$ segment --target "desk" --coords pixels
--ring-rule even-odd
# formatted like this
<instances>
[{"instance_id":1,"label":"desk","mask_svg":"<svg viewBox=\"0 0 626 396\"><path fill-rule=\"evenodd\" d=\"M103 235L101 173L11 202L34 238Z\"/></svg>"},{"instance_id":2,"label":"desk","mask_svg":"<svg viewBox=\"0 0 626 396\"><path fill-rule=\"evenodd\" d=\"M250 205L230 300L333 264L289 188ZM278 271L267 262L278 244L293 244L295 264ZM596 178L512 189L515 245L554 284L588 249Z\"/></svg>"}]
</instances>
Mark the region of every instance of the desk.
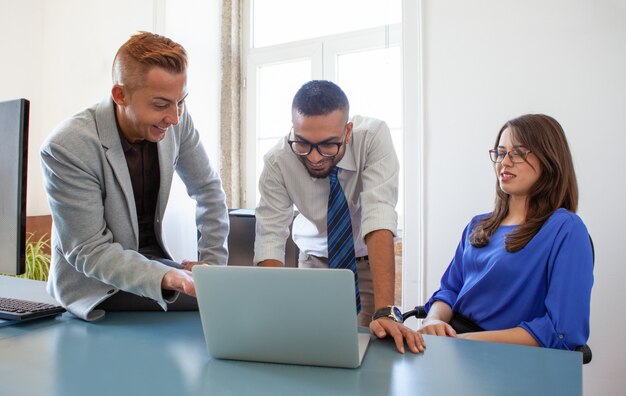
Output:
<instances>
[{"instance_id":1,"label":"desk","mask_svg":"<svg viewBox=\"0 0 626 396\"><path fill-rule=\"evenodd\" d=\"M390 340L372 340L361 367L357 369L340 369L230 361L213 359L207 354L198 312L122 312L108 314L99 322L89 323L76 319L67 313L59 317L0 328L0 395L165 395L398 395L582 395L582 367L580 353L426 336L427 350L419 355L397 353ZM0 294L7 294L6 282L0 284Z\"/></svg>"}]
</instances>

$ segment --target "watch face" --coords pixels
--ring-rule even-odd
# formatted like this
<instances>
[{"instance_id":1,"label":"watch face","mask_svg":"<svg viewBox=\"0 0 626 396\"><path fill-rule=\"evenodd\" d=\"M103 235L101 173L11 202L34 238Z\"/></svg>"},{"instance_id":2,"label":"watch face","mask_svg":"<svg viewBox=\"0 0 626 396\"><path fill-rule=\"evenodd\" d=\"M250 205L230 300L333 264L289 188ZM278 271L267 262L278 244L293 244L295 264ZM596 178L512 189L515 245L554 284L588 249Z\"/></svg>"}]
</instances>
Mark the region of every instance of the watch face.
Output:
<instances>
[{"instance_id":1,"label":"watch face","mask_svg":"<svg viewBox=\"0 0 626 396\"><path fill-rule=\"evenodd\" d=\"M398 307L394 306L392 308L392 312L397 321L401 323L403 322L403 317L402 313Z\"/></svg>"}]
</instances>

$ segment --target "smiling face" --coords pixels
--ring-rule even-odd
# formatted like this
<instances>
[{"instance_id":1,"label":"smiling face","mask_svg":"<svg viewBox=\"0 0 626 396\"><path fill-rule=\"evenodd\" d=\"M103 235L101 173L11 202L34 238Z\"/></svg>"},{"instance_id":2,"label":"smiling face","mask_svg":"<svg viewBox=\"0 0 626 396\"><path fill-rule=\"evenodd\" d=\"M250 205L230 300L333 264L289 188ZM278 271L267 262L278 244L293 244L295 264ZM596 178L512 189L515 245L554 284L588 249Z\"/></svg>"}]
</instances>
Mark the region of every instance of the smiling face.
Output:
<instances>
[{"instance_id":1,"label":"smiling face","mask_svg":"<svg viewBox=\"0 0 626 396\"><path fill-rule=\"evenodd\" d=\"M529 195L531 189L539 179L541 175L541 169L540 162L531 151L527 156L525 161L520 163L513 163L507 154L501 162L494 165L500 188L504 192L514 199L520 198L525 200ZM522 153L530 150L518 143L514 137L510 127L504 130L500 137L497 149L508 152L518 150Z\"/></svg>"},{"instance_id":2,"label":"smiling face","mask_svg":"<svg viewBox=\"0 0 626 396\"><path fill-rule=\"evenodd\" d=\"M113 99L116 104L116 114L122 133L127 140L132 143L144 140L152 142L160 142L164 137L169 127L178 123L183 110L184 101L187 95L186 84L186 73L171 73L159 67L153 67L148 71L142 84L131 90L124 86L119 84L114 85L112 92Z\"/></svg>"},{"instance_id":3,"label":"smiling face","mask_svg":"<svg viewBox=\"0 0 626 396\"><path fill-rule=\"evenodd\" d=\"M328 114L322 115L306 116L296 111L292 111L293 134L292 138L299 141L303 141L314 144L321 143L341 143L345 132L345 142L341 147L337 155L333 157L325 157L320 154L317 149L312 149L310 153L306 156L297 156L307 170L310 176L317 178L324 178L328 176L333 168L343 157L345 153L345 148L350 140L352 129L352 123L346 121L347 116L343 110L335 110Z\"/></svg>"}]
</instances>

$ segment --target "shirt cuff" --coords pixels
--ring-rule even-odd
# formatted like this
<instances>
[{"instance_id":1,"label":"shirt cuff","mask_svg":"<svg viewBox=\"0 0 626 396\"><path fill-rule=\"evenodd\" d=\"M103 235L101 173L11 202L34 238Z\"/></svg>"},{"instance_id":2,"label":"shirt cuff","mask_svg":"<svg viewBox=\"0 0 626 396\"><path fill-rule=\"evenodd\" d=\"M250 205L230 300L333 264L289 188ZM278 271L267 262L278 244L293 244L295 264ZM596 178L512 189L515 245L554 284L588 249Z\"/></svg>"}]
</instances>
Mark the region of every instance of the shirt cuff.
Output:
<instances>
[{"instance_id":1,"label":"shirt cuff","mask_svg":"<svg viewBox=\"0 0 626 396\"><path fill-rule=\"evenodd\" d=\"M265 260L277 260L285 264L285 254L286 256L285 247L286 241L282 242L282 246L280 248L281 242L277 241L270 240L264 239L258 239L255 243L254 266L261 262Z\"/></svg>"},{"instance_id":2,"label":"shirt cuff","mask_svg":"<svg viewBox=\"0 0 626 396\"><path fill-rule=\"evenodd\" d=\"M363 210L361 231L363 237L374 231L383 229L391 231L395 238L397 235L397 213L394 208L389 207L377 207L376 210L370 210L368 214L365 214L365 210Z\"/></svg>"}]
</instances>

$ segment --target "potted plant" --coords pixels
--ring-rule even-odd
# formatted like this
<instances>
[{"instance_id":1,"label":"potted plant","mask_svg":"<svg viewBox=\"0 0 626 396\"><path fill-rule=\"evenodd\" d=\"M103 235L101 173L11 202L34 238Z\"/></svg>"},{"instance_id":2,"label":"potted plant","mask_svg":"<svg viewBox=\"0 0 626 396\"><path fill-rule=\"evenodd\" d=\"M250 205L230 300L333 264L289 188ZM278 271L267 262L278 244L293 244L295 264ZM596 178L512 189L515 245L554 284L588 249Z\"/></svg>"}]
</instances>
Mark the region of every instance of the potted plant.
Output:
<instances>
[{"instance_id":1,"label":"potted plant","mask_svg":"<svg viewBox=\"0 0 626 396\"><path fill-rule=\"evenodd\" d=\"M26 270L24 274L16 276L17 277L34 280L47 281L49 270L51 257L47 249L49 245L49 238L44 234L39 240L33 240L34 234L29 233L25 245L25 260Z\"/></svg>"}]
</instances>

